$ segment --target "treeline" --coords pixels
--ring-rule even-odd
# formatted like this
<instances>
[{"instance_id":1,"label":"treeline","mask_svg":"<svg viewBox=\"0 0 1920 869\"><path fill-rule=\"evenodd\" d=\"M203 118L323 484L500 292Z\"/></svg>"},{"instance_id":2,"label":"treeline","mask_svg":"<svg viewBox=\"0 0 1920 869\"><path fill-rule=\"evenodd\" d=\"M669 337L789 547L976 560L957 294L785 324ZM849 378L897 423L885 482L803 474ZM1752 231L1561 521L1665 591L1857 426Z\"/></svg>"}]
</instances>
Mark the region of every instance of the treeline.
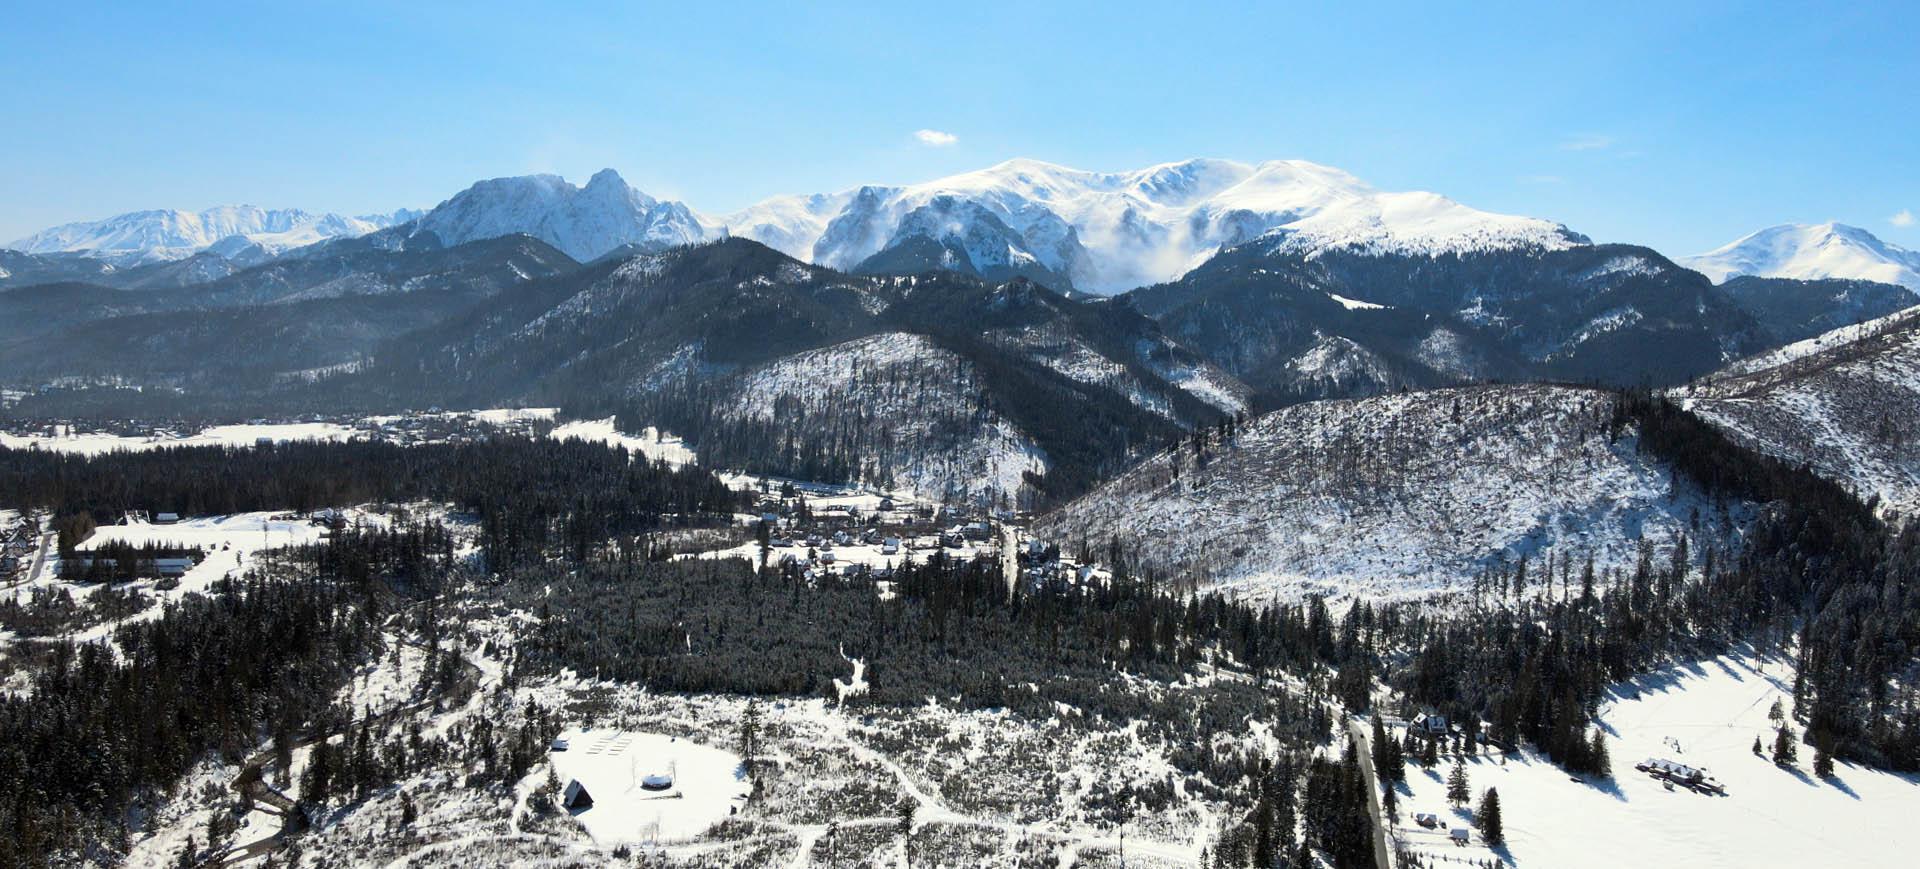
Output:
<instances>
[{"instance_id":1,"label":"treeline","mask_svg":"<svg viewBox=\"0 0 1920 869\"><path fill-rule=\"evenodd\" d=\"M741 560L623 561L527 566L497 591L507 605L537 614L536 622L515 650L514 670L532 675L567 669L671 691L838 697L834 681L851 675L849 658L864 661L867 690L847 702L911 706L937 695L976 708L1005 708L1051 718L1058 702L1111 721L1141 720L1149 729L1183 741L1196 732L1236 731L1250 714L1277 721L1277 735L1305 743L1323 740L1332 732L1331 696L1322 679L1309 677L1307 694L1268 693L1247 682L1220 680L1205 690L1172 694L1132 691L1116 671L1170 682L1197 671L1203 661L1224 659L1274 670L1296 653L1289 644L1313 644L1305 618L1211 599L1186 601L1126 576L1103 586L1054 584L1020 589L1011 596L996 563L937 558L901 566L888 579L822 573L810 579L788 566L756 570ZM1198 749L1186 759L1195 770L1217 762ZM1331 629L1320 609L1319 628Z\"/></svg>"},{"instance_id":2,"label":"treeline","mask_svg":"<svg viewBox=\"0 0 1920 869\"><path fill-rule=\"evenodd\" d=\"M917 453L960 444L979 435L992 418L976 402L928 403L926 397L967 392L968 373L914 360L897 364L866 367L855 372L851 381L832 385L854 396L886 396L885 401L853 401L842 404L801 399L798 394L825 388L809 384L793 384L793 393L778 395L765 418L740 412L740 386L736 381L687 379L659 386L623 402L615 417L622 430L637 431L650 426L673 432L698 445L702 465L823 482L867 482L886 489ZM913 423L926 431L909 437L893 430L902 407L913 407ZM896 414L875 410L874 404L895 407Z\"/></svg>"},{"instance_id":3,"label":"treeline","mask_svg":"<svg viewBox=\"0 0 1920 869\"><path fill-rule=\"evenodd\" d=\"M1797 632L1796 710L1816 751L1904 771L1920 770L1920 698L1909 675L1920 661L1920 531L1890 535L1865 506L1829 480L1732 443L1710 426L1661 398L1625 392L1616 401L1610 424L1615 436L1637 435L1640 448L1671 464L1714 497L1763 505L1736 552L1708 546L1696 556L1685 538L1661 561L1646 546L1632 570L1597 576L1592 564L1565 559L1495 568L1476 580L1476 593L1465 612L1436 612L1416 605L1357 606L1350 620L1365 636L1363 661L1382 661L1397 650L1405 659L1384 677L1415 703L1447 712L1471 731L1484 718L1494 741L1528 740L1575 772L1603 773L1604 741L1590 724L1607 687L1678 659L1713 654L1743 641L1778 648Z\"/></svg>"},{"instance_id":4,"label":"treeline","mask_svg":"<svg viewBox=\"0 0 1920 869\"><path fill-rule=\"evenodd\" d=\"M582 559L594 547L669 526L704 523L730 516L740 498L706 470L630 460L627 453L595 443L502 436L475 443L402 446L378 442L295 442L260 448L193 447L84 456L37 450L0 449L0 504L52 508L62 529L91 527L69 517L84 514L91 522L112 523L128 510L203 515L286 509L301 511L374 502L428 501L448 504L480 518L482 542L495 566L565 553Z\"/></svg>"},{"instance_id":5,"label":"treeline","mask_svg":"<svg viewBox=\"0 0 1920 869\"><path fill-rule=\"evenodd\" d=\"M377 648L376 632L335 585L323 583L222 581L206 596L194 596L167 608L157 619L121 627L114 644L56 645L25 693L0 695L0 865L41 865L54 853L77 853L90 842L127 843L127 831L118 824L129 801L145 790L167 788L210 750L234 759L251 750L264 729L290 732L328 707L336 691L350 679L354 665Z\"/></svg>"},{"instance_id":6,"label":"treeline","mask_svg":"<svg viewBox=\"0 0 1920 869\"><path fill-rule=\"evenodd\" d=\"M1757 612L1740 614L1751 628L1758 618L1790 616L1799 626L1795 714L1806 726L1805 739L1823 754L1851 758L1904 771L1920 771L1920 692L1911 676L1920 666L1920 530L1910 525L1895 535L1844 488L1797 466L1748 450L1664 398L1629 393L1621 396L1615 416L1629 418L1638 426L1643 447L1666 459L1714 493L1766 502L1770 509L1746 543L1722 584L1739 597L1718 596L1719 606L1748 601Z\"/></svg>"},{"instance_id":7,"label":"treeline","mask_svg":"<svg viewBox=\"0 0 1920 869\"><path fill-rule=\"evenodd\" d=\"M1372 869L1375 865L1375 840L1370 815L1368 786L1352 744L1338 760L1315 753L1284 752L1277 760L1264 762L1262 773L1255 777L1252 809L1225 825L1205 865L1227 869L1314 869L1323 865L1341 869ZM1324 864L1315 854L1324 855Z\"/></svg>"}]
</instances>

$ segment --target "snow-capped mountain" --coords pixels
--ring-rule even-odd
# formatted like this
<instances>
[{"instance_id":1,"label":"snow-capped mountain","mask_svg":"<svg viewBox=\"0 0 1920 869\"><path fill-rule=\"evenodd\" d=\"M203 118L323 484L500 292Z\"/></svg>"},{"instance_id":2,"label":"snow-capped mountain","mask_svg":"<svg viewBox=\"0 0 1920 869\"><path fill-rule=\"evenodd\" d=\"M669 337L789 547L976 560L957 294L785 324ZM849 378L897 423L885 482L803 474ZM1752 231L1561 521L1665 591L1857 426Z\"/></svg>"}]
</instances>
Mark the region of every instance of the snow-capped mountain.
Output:
<instances>
[{"instance_id":1,"label":"snow-capped mountain","mask_svg":"<svg viewBox=\"0 0 1920 869\"><path fill-rule=\"evenodd\" d=\"M1830 222L1818 224L1786 224L1760 230L1715 250L1680 260L1683 264L1719 282L1741 275L1802 279L1843 278L1901 285L1920 294L1920 252L1889 244L1862 228Z\"/></svg>"},{"instance_id":2,"label":"snow-capped mountain","mask_svg":"<svg viewBox=\"0 0 1920 869\"><path fill-rule=\"evenodd\" d=\"M629 245L652 250L718 238L725 231L704 221L683 203L657 200L627 184L613 169L602 169L583 186L575 186L555 174L498 178L478 182L430 211L419 220L412 233L431 233L448 246L521 232L542 240L583 263Z\"/></svg>"},{"instance_id":3,"label":"snow-capped mountain","mask_svg":"<svg viewBox=\"0 0 1920 869\"><path fill-rule=\"evenodd\" d=\"M890 250L931 240L952 267L987 275L1028 271L1068 277L1078 289L1108 293L1176 278L1224 248L1269 235L1298 253L1335 249L1404 253L1435 253L1531 248L1561 249L1587 240L1550 221L1482 212L1432 193L1385 193L1338 169L1296 160L1252 164L1206 159L1164 164L1130 172L1096 173L1018 158L978 171L903 187L870 186L831 196L775 198L723 219L729 231L821 265L852 271Z\"/></svg>"},{"instance_id":4,"label":"snow-capped mountain","mask_svg":"<svg viewBox=\"0 0 1920 869\"><path fill-rule=\"evenodd\" d=\"M33 254L80 253L126 265L183 259L209 249L231 260L258 260L284 251L333 238L358 236L413 219L419 213L407 210L354 217L292 209L264 209L249 205L215 207L196 212L168 209L132 212L94 221L77 222L54 227L13 242L8 247Z\"/></svg>"}]
</instances>

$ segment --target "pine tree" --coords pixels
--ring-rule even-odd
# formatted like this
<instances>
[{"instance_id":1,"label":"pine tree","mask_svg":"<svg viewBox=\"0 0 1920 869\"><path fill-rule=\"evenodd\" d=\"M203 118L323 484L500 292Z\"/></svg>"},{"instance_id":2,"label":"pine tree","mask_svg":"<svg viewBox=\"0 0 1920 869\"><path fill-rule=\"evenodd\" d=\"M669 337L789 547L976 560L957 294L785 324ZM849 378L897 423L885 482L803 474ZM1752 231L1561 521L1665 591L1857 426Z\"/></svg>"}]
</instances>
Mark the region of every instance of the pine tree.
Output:
<instances>
[{"instance_id":1,"label":"pine tree","mask_svg":"<svg viewBox=\"0 0 1920 869\"><path fill-rule=\"evenodd\" d=\"M1383 814L1390 823L1397 823L1399 819L1397 789L1388 781L1383 790Z\"/></svg>"},{"instance_id":2,"label":"pine tree","mask_svg":"<svg viewBox=\"0 0 1920 869\"><path fill-rule=\"evenodd\" d=\"M1772 754L1773 763L1780 766L1793 766L1797 761L1797 751L1793 737L1786 726L1782 726L1777 729Z\"/></svg>"},{"instance_id":3,"label":"pine tree","mask_svg":"<svg viewBox=\"0 0 1920 869\"><path fill-rule=\"evenodd\" d=\"M761 713L758 698L750 700L740 723L739 732L739 742L742 758L742 765L750 778L754 774L761 718Z\"/></svg>"},{"instance_id":4,"label":"pine tree","mask_svg":"<svg viewBox=\"0 0 1920 869\"><path fill-rule=\"evenodd\" d=\"M1610 754L1604 734L1601 729L1597 728L1593 732L1587 759L1592 773L1602 778L1611 778L1611 767Z\"/></svg>"},{"instance_id":5,"label":"pine tree","mask_svg":"<svg viewBox=\"0 0 1920 869\"><path fill-rule=\"evenodd\" d=\"M1463 806L1469 803L1471 799L1470 788L1467 772L1462 758L1456 757L1455 763L1448 777L1447 790L1447 800L1457 806Z\"/></svg>"},{"instance_id":6,"label":"pine tree","mask_svg":"<svg viewBox=\"0 0 1920 869\"><path fill-rule=\"evenodd\" d=\"M1752 747L1752 753L1758 757L1765 757L1765 750L1761 739L1757 734Z\"/></svg>"},{"instance_id":7,"label":"pine tree","mask_svg":"<svg viewBox=\"0 0 1920 869\"><path fill-rule=\"evenodd\" d=\"M1484 792L1476 817L1476 824L1485 840L1490 846L1498 846L1504 843L1504 837L1499 796L1496 788L1489 788Z\"/></svg>"}]
</instances>

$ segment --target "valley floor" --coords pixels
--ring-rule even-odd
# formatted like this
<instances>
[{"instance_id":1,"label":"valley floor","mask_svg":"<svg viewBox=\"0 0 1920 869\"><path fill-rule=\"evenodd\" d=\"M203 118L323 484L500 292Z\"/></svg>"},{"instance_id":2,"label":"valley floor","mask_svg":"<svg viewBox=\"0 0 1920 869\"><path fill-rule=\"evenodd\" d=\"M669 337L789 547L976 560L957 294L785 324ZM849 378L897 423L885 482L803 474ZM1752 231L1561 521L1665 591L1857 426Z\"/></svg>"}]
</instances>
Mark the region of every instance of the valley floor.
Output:
<instances>
[{"instance_id":1,"label":"valley floor","mask_svg":"<svg viewBox=\"0 0 1920 869\"><path fill-rule=\"evenodd\" d=\"M1472 813L1445 803L1449 758L1427 771L1410 762L1400 796L1399 838L1414 852L1435 857L1432 866L1446 866L1448 860L1501 858L1512 867L1570 869L1655 865L1694 869L1780 867L1869 867L1903 865L1920 846L1914 811L1920 808L1920 780L1839 762L1833 779L1823 781L1811 774L1811 749L1802 744L1799 766L1785 769L1751 751L1756 738L1771 747L1774 731L1768 712L1776 700L1792 712L1792 674L1789 662L1746 652L1678 666L1617 686L1600 716L1612 760L1613 780L1582 782L1532 752L1484 755L1466 762L1475 807L1487 788L1498 788L1507 843L1490 853L1475 830L1471 847L1448 843L1445 826L1470 826ZM1726 786L1726 796L1705 795L1678 786L1672 790L1633 767L1652 757L1705 769ZM1418 812L1436 813L1443 823L1438 831L1425 830L1411 821Z\"/></svg>"}]
</instances>

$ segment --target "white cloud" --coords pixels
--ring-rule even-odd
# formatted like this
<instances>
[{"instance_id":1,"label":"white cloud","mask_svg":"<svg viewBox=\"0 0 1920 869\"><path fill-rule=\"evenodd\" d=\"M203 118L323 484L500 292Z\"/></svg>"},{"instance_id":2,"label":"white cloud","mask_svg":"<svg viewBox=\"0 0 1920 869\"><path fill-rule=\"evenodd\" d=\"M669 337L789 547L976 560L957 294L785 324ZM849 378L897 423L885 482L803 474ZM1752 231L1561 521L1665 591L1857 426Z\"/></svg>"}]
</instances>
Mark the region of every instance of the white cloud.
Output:
<instances>
[{"instance_id":1,"label":"white cloud","mask_svg":"<svg viewBox=\"0 0 1920 869\"><path fill-rule=\"evenodd\" d=\"M1905 228L1913 226L1916 222L1916 217L1911 209L1903 209L1887 219L1893 226Z\"/></svg>"},{"instance_id":2,"label":"white cloud","mask_svg":"<svg viewBox=\"0 0 1920 869\"><path fill-rule=\"evenodd\" d=\"M1577 151L1602 150L1612 147L1615 143L1615 139L1611 136L1600 134L1583 134L1564 139L1560 146L1560 150Z\"/></svg>"},{"instance_id":3,"label":"white cloud","mask_svg":"<svg viewBox=\"0 0 1920 869\"><path fill-rule=\"evenodd\" d=\"M923 144L934 147L944 147L953 145L958 142L958 137L952 133L931 129L920 129L914 133L914 137Z\"/></svg>"}]
</instances>

